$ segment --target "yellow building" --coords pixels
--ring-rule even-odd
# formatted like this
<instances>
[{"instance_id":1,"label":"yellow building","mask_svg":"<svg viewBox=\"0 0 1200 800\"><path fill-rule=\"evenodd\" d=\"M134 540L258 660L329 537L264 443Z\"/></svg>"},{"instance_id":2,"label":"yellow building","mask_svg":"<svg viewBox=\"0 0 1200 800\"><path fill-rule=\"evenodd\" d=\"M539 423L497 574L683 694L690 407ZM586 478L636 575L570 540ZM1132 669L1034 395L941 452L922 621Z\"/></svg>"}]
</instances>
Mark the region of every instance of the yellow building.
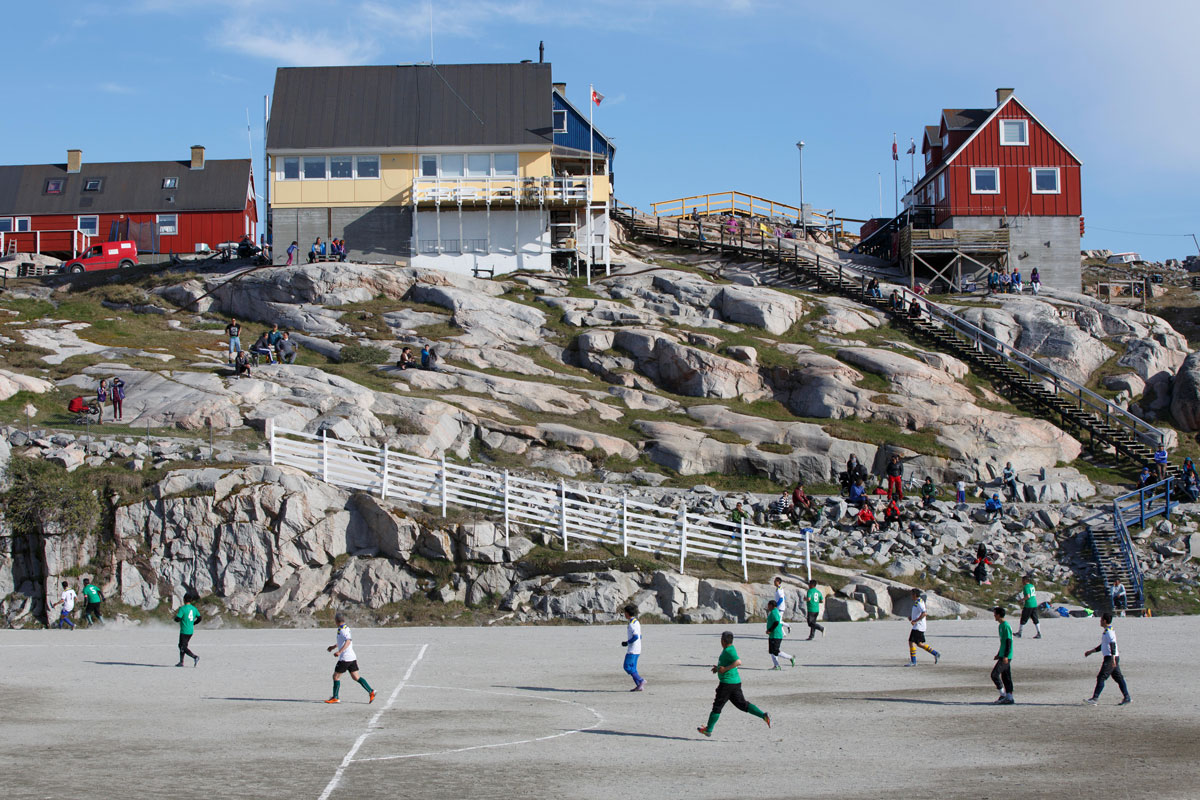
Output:
<instances>
[{"instance_id":1,"label":"yellow building","mask_svg":"<svg viewBox=\"0 0 1200 800\"><path fill-rule=\"evenodd\" d=\"M345 240L349 260L373 263L402 263L468 273L550 269L554 264L582 258L608 263L612 146L566 98L563 84L552 84L550 64L388 66L278 69L267 139L270 223L275 252L281 255L294 240L303 256L333 239Z\"/></svg>"}]
</instances>

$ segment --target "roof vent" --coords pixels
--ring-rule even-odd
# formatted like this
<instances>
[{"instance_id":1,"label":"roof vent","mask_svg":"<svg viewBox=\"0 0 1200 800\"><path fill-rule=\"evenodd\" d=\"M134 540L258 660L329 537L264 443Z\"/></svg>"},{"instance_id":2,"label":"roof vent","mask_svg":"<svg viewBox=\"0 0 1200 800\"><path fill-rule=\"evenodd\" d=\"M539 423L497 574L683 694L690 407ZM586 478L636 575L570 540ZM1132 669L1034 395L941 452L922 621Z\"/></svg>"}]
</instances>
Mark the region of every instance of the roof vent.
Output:
<instances>
[{"instance_id":1,"label":"roof vent","mask_svg":"<svg viewBox=\"0 0 1200 800\"><path fill-rule=\"evenodd\" d=\"M81 169L82 153L81 149L67 149L67 173L79 173Z\"/></svg>"}]
</instances>

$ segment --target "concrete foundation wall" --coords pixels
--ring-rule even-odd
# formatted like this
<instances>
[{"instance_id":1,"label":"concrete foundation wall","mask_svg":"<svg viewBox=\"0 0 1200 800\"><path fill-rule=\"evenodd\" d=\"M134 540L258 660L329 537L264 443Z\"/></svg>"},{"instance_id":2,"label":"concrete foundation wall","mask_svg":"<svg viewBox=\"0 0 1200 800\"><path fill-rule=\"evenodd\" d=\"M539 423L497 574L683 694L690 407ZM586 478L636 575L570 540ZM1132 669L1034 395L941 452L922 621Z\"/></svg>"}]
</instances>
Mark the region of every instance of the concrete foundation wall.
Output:
<instances>
[{"instance_id":1,"label":"concrete foundation wall","mask_svg":"<svg viewBox=\"0 0 1200 800\"><path fill-rule=\"evenodd\" d=\"M1019 268L1026 283L1033 268L1038 267L1043 286L1074 292L1081 292L1081 272L1079 218L1072 216L1021 216L1007 218L1009 226L1009 268ZM991 230L1000 228L1001 217L961 216L951 218L943 227L956 229Z\"/></svg>"},{"instance_id":2,"label":"concrete foundation wall","mask_svg":"<svg viewBox=\"0 0 1200 800\"><path fill-rule=\"evenodd\" d=\"M287 246L294 240L300 249L298 256L302 264L314 240L319 236L325 243L334 238L343 239L347 242L349 259L369 263L391 263L408 259L412 236L412 208L397 206L376 206L372 207L300 208L277 208L272 210L272 233L276 263L285 263Z\"/></svg>"}]
</instances>

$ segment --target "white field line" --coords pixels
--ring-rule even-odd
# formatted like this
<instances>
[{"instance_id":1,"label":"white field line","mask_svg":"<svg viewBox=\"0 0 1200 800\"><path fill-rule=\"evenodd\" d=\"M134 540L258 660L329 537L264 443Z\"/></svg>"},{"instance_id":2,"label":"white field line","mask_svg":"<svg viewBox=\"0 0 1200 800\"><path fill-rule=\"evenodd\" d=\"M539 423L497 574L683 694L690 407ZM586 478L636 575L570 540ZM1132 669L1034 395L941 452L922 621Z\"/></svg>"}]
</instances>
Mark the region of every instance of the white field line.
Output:
<instances>
[{"instance_id":1,"label":"white field line","mask_svg":"<svg viewBox=\"0 0 1200 800\"><path fill-rule=\"evenodd\" d=\"M418 758L519 745L544 741L576 734L594 729L604 722L604 718L597 710L576 701L508 692L440 686L412 684L411 689L430 689L482 693L512 697L531 698L581 707L592 713L596 721L589 726L535 738L427 752L353 759L355 763Z\"/></svg>"},{"instance_id":2,"label":"white field line","mask_svg":"<svg viewBox=\"0 0 1200 800\"><path fill-rule=\"evenodd\" d=\"M409 680L417 664L423 657L429 645L424 643L384 706L379 709L369 722L366 730L357 739L340 764L331 780L317 800L327 800L332 793L337 787L346 769L352 761L364 742L376 728L381 717L394 703L399 693Z\"/></svg>"},{"instance_id":3,"label":"white field line","mask_svg":"<svg viewBox=\"0 0 1200 800\"><path fill-rule=\"evenodd\" d=\"M65 644L53 642L35 644L6 644L0 643L0 650L23 648L41 648L48 647L56 649L75 648L95 649L146 648L146 643L130 644ZM220 644L204 643L204 649L217 651L236 648L323 647L323 643L265 643L243 644ZM357 645L355 649L369 650L376 648L407 647L418 647L412 643L402 643L384 644Z\"/></svg>"}]
</instances>

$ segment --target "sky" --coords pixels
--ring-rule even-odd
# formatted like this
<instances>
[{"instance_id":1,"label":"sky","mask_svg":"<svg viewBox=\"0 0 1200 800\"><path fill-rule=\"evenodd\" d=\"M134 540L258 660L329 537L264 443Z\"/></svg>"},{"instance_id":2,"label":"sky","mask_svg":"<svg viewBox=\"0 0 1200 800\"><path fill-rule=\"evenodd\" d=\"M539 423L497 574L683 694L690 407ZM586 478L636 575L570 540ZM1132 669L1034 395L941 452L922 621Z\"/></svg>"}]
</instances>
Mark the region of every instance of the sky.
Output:
<instances>
[{"instance_id":1,"label":"sky","mask_svg":"<svg viewBox=\"0 0 1200 800\"><path fill-rule=\"evenodd\" d=\"M6 6L7 124L0 131L0 164L61 163L68 148L82 148L85 161L187 159L189 145L204 144L211 159L253 155L262 193L263 105L278 66L428 63L440 64L513 62L538 58L538 41L575 105L585 109L589 83L605 96L595 123L617 146L614 174L618 200L648 210L650 202L732 189L795 205L801 192L797 140L804 140L804 200L850 218L868 218L884 211L893 209L892 133L901 141L900 176L910 174L905 148L947 107L993 107L996 87L1013 87L1021 100L1083 160L1084 247L1137 251L1149 259L1180 258L1197 251L1190 234L1200 232L1200 62L1195 59L1193 33L1200 21L1200 4L1190 0L1022 0L917 4L879 0L430 0L68 0Z\"/></svg>"}]
</instances>

